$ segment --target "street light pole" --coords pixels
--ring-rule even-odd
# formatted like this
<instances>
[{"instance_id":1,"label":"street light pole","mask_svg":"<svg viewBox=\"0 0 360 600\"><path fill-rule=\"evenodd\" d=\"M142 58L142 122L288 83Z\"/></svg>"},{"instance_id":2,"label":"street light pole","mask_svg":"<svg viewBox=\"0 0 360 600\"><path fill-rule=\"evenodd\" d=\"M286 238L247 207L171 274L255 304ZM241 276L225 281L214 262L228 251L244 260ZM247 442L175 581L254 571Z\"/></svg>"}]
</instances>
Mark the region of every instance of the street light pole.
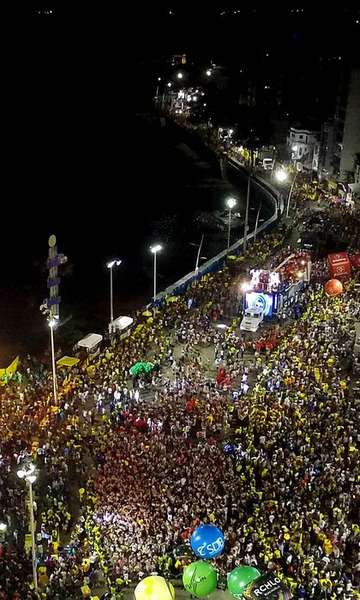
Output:
<instances>
[{"instance_id":1,"label":"street light pole","mask_svg":"<svg viewBox=\"0 0 360 600\"><path fill-rule=\"evenodd\" d=\"M198 249L196 261L195 270L195 275L197 275L199 266L199 262L202 248L204 238L204 234L202 234L202 236Z\"/></svg>"},{"instance_id":2,"label":"street light pole","mask_svg":"<svg viewBox=\"0 0 360 600\"><path fill-rule=\"evenodd\" d=\"M32 562L33 578L36 594L38 591L37 568L36 563L36 557L35 534L35 525L34 518L33 501L33 497L32 482L27 477L27 481L29 488L30 512L30 523L32 543Z\"/></svg>"},{"instance_id":3,"label":"street light pole","mask_svg":"<svg viewBox=\"0 0 360 600\"><path fill-rule=\"evenodd\" d=\"M262 203L260 203L259 206L256 218L254 234L254 242L256 242L257 233L258 227L258 223L261 210L262 206Z\"/></svg>"},{"instance_id":4,"label":"street light pole","mask_svg":"<svg viewBox=\"0 0 360 600\"><path fill-rule=\"evenodd\" d=\"M228 221L228 232L227 249L229 250L230 245L230 241L231 223L231 208L229 208Z\"/></svg>"},{"instance_id":5,"label":"street light pole","mask_svg":"<svg viewBox=\"0 0 360 600\"><path fill-rule=\"evenodd\" d=\"M18 470L17 473L18 477L25 480L29 488L30 527L32 544L32 563L33 579L34 587L36 595L38 595L38 590L37 567L36 556L35 533L35 521L34 516L33 495L33 491L32 486L36 479L37 478L35 465L31 463L27 463L24 467Z\"/></svg>"},{"instance_id":6,"label":"street light pole","mask_svg":"<svg viewBox=\"0 0 360 600\"><path fill-rule=\"evenodd\" d=\"M110 272L110 323L112 323L114 319L113 310L113 265L112 265L109 270Z\"/></svg>"},{"instance_id":7,"label":"street light pole","mask_svg":"<svg viewBox=\"0 0 360 600\"><path fill-rule=\"evenodd\" d=\"M248 221L249 215L250 190L251 186L251 172L249 172L247 190L246 210L245 214L244 229L243 246L243 250L244 254L246 252L247 244Z\"/></svg>"},{"instance_id":8,"label":"street light pole","mask_svg":"<svg viewBox=\"0 0 360 600\"><path fill-rule=\"evenodd\" d=\"M153 299L155 304L157 293L157 284L156 286L157 280L157 252L161 251L163 247L159 244L151 246L150 245L150 250L154 257L153 268ZM155 305L154 307L154 312L155 310Z\"/></svg>"},{"instance_id":9,"label":"street light pole","mask_svg":"<svg viewBox=\"0 0 360 600\"><path fill-rule=\"evenodd\" d=\"M116 267L120 265L122 261L119 259L114 259L110 261L106 264L106 265L110 272L110 325L112 324L114 319L113 300L113 269L116 265Z\"/></svg>"},{"instance_id":10,"label":"street light pole","mask_svg":"<svg viewBox=\"0 0 360 600\"><path fill-rule=\"evenodd\" d=\"M154 254L154 259L153 278L153 297L155 303L156 297L156 288L157 270L157 255L155 251Z\"/></svg>"},{"instance_id":11,"label":"street light pole","mask_svg":"<svg viewBox=\"0 0 360 600\"><path fill-rule=\"evenodd\" d=\"M56 367L55 358L54 335L54 328L56 324L56 320L53 318L49 320L50 333L51 345L52 364L53 386L53 394L54 404L56 405L58 404L57 383Z\"/></svg>"},{"instance_id":12,"label":"street light pole","mask_svg":"<svg viewBox=\"0 0 360 600\"><path fill-rule=\"evenodd\" d=\"M297 171L293 179L289 192L287 200L286 216L288 219L289 215L290 203L296 180L298 173L298 171Z\"/></svg>"},{"instance_id":13,"label":"street light pole","mask_svg":"<svg viewBox=\"0 0 360 600\"><path fill-rule=\"evenodd\" d=\"M237 202L235 198L231 197L227 199L226 204L228 208L228 229L227 246L227 250L229 250L230 245L231 227L232 209L236 206Z\"/></svg>"}]
</instances>

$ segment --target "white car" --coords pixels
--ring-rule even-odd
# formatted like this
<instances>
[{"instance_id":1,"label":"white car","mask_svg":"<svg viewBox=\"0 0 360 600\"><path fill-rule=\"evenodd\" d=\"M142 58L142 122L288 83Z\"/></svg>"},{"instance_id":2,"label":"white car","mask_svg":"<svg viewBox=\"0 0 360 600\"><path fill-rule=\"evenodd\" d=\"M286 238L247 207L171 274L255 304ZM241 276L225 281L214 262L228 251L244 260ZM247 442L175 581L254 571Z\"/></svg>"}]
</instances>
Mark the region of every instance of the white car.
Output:
<instances>
[{"instance_id":1,"label":"white car","mask_svg":"<svg viewBox=\"0 0 360 600\"><path fill-rule=\"evenodd\" d=\"M256 332L261 322L263 321L264 315L262 310L258 308L249 308L246 309L242 320L240 325L240 329L245 331Z\"/></svg>"}]
</instances>

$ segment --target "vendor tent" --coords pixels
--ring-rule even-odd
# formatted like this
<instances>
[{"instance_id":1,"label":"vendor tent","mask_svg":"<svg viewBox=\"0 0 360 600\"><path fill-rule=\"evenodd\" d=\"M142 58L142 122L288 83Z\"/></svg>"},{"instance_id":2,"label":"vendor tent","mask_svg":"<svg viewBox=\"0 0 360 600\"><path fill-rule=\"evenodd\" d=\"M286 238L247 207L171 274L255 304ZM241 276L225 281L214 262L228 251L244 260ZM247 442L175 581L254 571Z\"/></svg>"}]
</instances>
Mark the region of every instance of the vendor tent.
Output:
<instances>
[{"instance_id":1,"label":"vendor tent","mask_svg":"<svg viewBox=\"0 0 360 600\"><path fill-rule=\"evenodd\" d=\"M153 368L153 364L150 362L136 362L130 369L130 374L134 376L136 376L142 373L150 373Z\"/></svg>"},{"instance_id":2,"label":"vendor tent","mask_svg":"<svg viewBox=\"0 0 360 600\"><path fill-rule=\"evenodd\" d=\"M95 349L102 340L103 336L99 334L91 333L85 337L78 342L77 346L81 348L85 348L86 350L91 351Z\"/></svg>"},{"instance_id":3,"label":"vendor tent","mask_svg":"<svg viewBox=\"0 0 360 600\"><path fill-rule=\"evenodd\" d=\"M131 317L127 316L121 316L109 323L109 330L114 332L115 331L122 331L132 325L134 321Z\"/></svg>"},{"instance_id":4,"label":"vendor tent","mask_svg":"<svg viewBox=\"0 0 360 600\"><path fill-rule=\"evenodd\" d=\"M80 362L80 359L75 357L63 356L62 358L57 361L57 365L60 366L72 367L76 365Z\"/></svg>"}]
</instances>

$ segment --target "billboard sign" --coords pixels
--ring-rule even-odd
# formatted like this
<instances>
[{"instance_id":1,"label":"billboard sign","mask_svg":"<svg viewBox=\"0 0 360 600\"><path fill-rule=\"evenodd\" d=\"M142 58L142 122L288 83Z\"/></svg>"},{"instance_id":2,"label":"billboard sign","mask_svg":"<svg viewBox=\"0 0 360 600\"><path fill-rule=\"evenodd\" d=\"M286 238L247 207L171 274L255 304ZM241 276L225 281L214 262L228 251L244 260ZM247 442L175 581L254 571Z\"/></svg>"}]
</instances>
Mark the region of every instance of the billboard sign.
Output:
<instances>
[{"instance_id":1,"label":"billboard sign","mask_svg":"<svg viewBox=\"0 0 360 600\"><path fill-rule=\"evenodd\" d=\"M331 277L334 278L350 275L351 271L351 266L349 257L346 252L342 252L338 253L328 254L328 261Z\"/></svg>"},{"instance_id":2,"label":"billboard sign","mask_svg":"<svg viewBox=\"0 0 360 600\"><path fill-rule=\"evenodd\" d=\"M245 308L247 309L256 310L260 309L265 317L271 317L273 313L274 301L274 295L272 294L256 292L247 292L245 298Z\"/></svg>"},{"instance_id":3,"label":"billboard sign","mask_svg":"<svg viewBox=\"0 0 360 600\"><path fill-rule=\"evenodd\" d=\"M243 598L249 600L289 600L293 597L291 593L277 576L274 572L269 571L252 582L243 594Z\"/></svg>"}]
</instances>

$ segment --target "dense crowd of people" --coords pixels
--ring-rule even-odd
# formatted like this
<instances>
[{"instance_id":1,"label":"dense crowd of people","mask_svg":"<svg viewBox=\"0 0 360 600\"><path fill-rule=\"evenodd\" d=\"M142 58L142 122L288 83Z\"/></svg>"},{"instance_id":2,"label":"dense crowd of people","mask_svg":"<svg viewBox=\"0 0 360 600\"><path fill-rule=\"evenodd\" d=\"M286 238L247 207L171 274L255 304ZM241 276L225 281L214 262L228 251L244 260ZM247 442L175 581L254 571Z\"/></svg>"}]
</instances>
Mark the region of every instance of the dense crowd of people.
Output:
<instances>
[{"instance_id":1,"label":"dense crowd of people","mask_svg":"<svg viewBox=\"0 0 360 600\"><path fill-rule=\"evenodd\" d=\"M222 577L241 562L279 573L297 598L353 598L360 585L360 497L358 397L354 384L353 325L360 315L360 306L355 287L356 277L346 281L344 293L336 299L325 297L320 275L298 295L299 318L286 320L281 326L265 328L257 338L240 336L238 314L228 326L216 327L229 308L229 297L239 286L238 278L227 267L202 277L173 302L164 301L154 318L138 313L134 330L124 339L114 337L99 355L67 372L59 372L60 403L54 407L51 394L52 383L49 371L29 357L22 361L23 380L0 388L0 478L0 520L8 525L0 549L0 600L35 598L28 540L29 518L25 484L16 477L16 469L30 458L36 463L38 474L34 485L39 594L41 598L68 599L96 596L94 590L109 587L112 598L120 598L122 587L152 573L176 576L191 559L189 537L199 523L215 523L223 530L226 540L225 553L214 562ZM258 266L279 264L290 250L282 234L270 234L249 248L244 261ZM152 361L153 371L132 377L129 367L140 360ZM356 220L346 224L347 241L356 249Z\"/></svg>"}]
</instances>

